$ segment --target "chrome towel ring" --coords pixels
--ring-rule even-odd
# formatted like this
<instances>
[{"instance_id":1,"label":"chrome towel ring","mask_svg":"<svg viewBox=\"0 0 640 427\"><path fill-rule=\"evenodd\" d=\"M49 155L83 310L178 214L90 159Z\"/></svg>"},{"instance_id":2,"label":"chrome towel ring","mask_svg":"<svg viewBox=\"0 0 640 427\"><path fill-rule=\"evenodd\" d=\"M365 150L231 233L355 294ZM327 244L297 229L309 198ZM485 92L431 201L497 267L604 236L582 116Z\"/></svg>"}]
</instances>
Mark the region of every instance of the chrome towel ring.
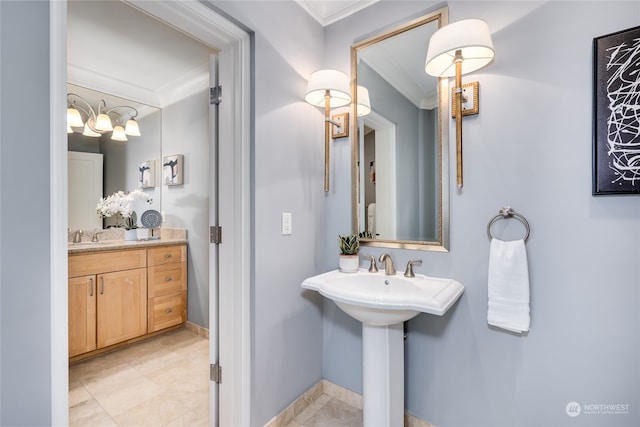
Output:
<instances>
[{"instance_id":1,"label":"chrome towel ring","mask_svg":"<svg viewBox=\"0 0 640 427\"><path fill-rule=\"evenodd\" d=\"M497 221L501 219L507 219L513 217L517 219L523 223L526 229L526 233L523 239L526 244L530 234L530 227L528 222L525 217L517 213L511 208L512 207L507 206L500 209L499 213L491 219L487 226L487 234L490 241L493 237L491 233L491 228L493 224Z\"/></svg>"}]
</instances>

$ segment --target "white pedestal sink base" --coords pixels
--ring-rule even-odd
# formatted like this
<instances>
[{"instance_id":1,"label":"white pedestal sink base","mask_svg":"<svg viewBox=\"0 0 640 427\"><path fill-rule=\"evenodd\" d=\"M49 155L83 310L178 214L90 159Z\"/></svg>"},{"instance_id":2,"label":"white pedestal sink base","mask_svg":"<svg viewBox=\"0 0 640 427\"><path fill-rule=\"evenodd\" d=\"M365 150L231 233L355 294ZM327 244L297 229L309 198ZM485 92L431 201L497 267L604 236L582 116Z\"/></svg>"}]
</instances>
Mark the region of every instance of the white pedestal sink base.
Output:
<instances>
[{"instance_id":1,"label":"white pedestal sink base","mask_svg":"<svg viewBox=\"0 0 640 427\"><path fill-rule=\"evenodd\" d=\"M404 426L404 356L403 323L386 326L374 326L363 323L363 427L380 426Z\"/></svg>"},{"instance_id":2,"label":"white pedestal sink base","mask_svg":"<svg viewBox=\"0 0 640 427\"><path fill-rule=\"evenodd\" d=\"M325 297L334 301L344 312L363 323L363 419L365 427L380 426L396 427L404 425L404 357L403 322L413 318L421 312L439 315L446 313L464 291L462 284L452 279L438 278L417 274L411 279L398 274L387 276L384 272L372 273L360 268L356 273L345 274L335 270L306 279L302 284L303 288L317 291Z\"/></svg>"}]
</instances>

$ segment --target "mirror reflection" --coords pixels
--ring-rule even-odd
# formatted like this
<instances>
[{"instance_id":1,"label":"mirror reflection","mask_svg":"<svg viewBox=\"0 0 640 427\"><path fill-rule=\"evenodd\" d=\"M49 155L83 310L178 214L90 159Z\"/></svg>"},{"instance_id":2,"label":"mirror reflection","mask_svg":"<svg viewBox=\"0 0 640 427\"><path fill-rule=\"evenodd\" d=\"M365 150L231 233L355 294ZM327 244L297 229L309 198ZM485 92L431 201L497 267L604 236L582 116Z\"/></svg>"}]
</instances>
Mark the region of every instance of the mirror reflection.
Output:
<instances>
[{"instance_id":1,"label":"mirror reflection","mask_svg":"<svg viewBox=\"0 0 640 427\"><path fill-rule=\"evenodd\" d=\"M153 199L152 205L136 206L138 217L147 209L161 210L161 183L160 179L161 167L158 163L161 159L161 109L68 83L67 92L79 95L97 112L100 104L108 110L117 106L129 106L138 112L135 118L140 131L140 136L126 135L126 140L112 140L113 131L107 131L98 136L88 136L83 134L84 128L73 128L74 132L68 134L68 160L69 182L68 192L69 204L68 225L70 229L93 229L113 226L115 218L100 219L95 210L100 198L118 191L130 191L134 189L141 189ZM113 125L126 125L132 113L130 107L116 110ZM86 123L88 106L81 101L77 101L82 120Z\"/></svg>"},{"instance_id":2,"label":"mirror reflection","mask_svg":"<svg viewBox=\"0 0 640 427\"><path fill-rule=\"evenodd\" d=\"M438 28L446 23L446 8L410 22L403 26L356 44L352 48L352 74L356 80L352 88L363 87L368 91L371 111L356 120L354 132L357 137L354 149L354 189L353 214L355 231L370 233L371 238L361 240L362 245L443 251L448 250L448 165L446 112L448 108L446 79L438 79L425 74L424 63L429 39Z\"/></svg>"}]
</instances>

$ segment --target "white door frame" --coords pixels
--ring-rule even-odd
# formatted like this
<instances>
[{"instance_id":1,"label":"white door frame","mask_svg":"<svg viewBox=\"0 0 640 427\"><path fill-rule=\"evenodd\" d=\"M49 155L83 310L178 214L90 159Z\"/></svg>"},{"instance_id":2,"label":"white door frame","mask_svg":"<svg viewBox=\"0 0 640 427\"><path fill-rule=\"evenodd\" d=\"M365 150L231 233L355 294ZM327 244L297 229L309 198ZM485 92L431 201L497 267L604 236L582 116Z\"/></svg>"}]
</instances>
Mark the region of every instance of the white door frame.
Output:
<instances>
[{"instance_id":1,"label":"white door frame","mask_svg":"<svg viewBox=\"0 0 640 427\"><path fill-rule=\"evenodd\" d=\"M228 208L232 215L226 215L224 225L227 242L235 242L224 250L230 252L228 257L233 263L228 270L230 276L220 278L221 283L233 283L221 297L228 309L220 313L222 322L227 325L225 336L221 336L221 363L229 389L225 394L227 415L220 414L220 425L250 425L250 415L250 197L250 38L248 33L200 2L155 2L131 0L129 4L208 45L213 45L225 53L225 63L221 65L221 82L225 84L224 75L233 77L225 86L225 98L233 107L220 134L220 143L229 150L233 158L230 172L233 176L233 201ZM52 424L57 425L68 425L68 393L67 234L67 148L65 118L66 106L66 0L50 2L50 87L51 113L50 117L51 137L50 173L51 209L51 280Z\"/></svg>"}]
</instances>

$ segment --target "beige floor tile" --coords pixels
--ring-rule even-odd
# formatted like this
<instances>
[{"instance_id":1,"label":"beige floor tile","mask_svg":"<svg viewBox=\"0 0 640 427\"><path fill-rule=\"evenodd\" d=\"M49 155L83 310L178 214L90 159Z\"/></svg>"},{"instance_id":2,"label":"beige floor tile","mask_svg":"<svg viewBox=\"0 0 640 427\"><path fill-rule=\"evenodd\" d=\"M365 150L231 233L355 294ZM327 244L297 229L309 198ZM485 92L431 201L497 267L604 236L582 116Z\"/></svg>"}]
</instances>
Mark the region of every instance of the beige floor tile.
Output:
<instances>
[{"instance_id":1,"label":"beige floor tile","mask_svg":"<svg viewBox=\"0 0 640 427\"><path fill-rule=\"evenodd\" d=\"M208 340L185 329L179 329L104 354L70 366L69 400L70 426L104 426L137 427L148 426L159 427L167 425L172 427L189 426L208 426L209 407L208 396L209 383Z\"/></svg>"},{"instance_id":2,"label":"beige floor tile","mask_svg":"<svg viewBox=\"0 0 640 427\"><path fill-rule=\"evenodd\" d=\"M164 427L209 427L208 413L206 416L201 416L195 413L196 412L189 411L171 422Z\"/></svg>"},{"instance_id":3,"label":"beige floor tile","mask_svg":"<svg viewBox=\"0 0 640 427\"><path fill-rule=\"evenodd\" d=\"M184 361L184 359L175 352L162 348L151 354L146 355L130 361L129 364L141 373L146 376L168 369L175 365Z\"/></svg>"},{"instance_id":4,"label":"beige floor tile","mask_svg":"<svg viewBox=\"0 0 640 427\"><path fill-rule=\"evenodd\" d=\"M118 425L122 427L128 426L135 427L159 427L164 426L174 421L190 411L178 401L167 396L159 396L136 405L114 417Z\"/></svg>"},{"instance_id":5,"label":"beige floor tile","mask_svg":"<svg viewBox=\"0 0 640 427\"><path fill-rule=\"evenodd\" d=\"M304 427L361 427L363 423L363 418L362 411L346 403L334 398L330 398L325 405L320 408L317 413L312 416L301 424Z\"/></svg>"},{"instance_id":6,"label":"beige floor tile","mask_svg":"<svg viewBox=\"0 0 640 427\"><path fill-rule=\"evenodd\" d=\"M150 374L148 378L157 384L167 387L176 392L195 392L204 389L208 389L209 385L208 370L194 369L194 365L187 361L183 361L167 368Z\"/></svg>"},{"instance_id":7,"label":"beige floor tile","mask_svg":"<svg viewBox=\"0 0 640 427\"><path fill-rule=\"evenodd\" d=\"M295 419L298 423L303 423L317 413L331 398L331 397L325 394L321 394L317 400L309 404L309 406L302 411Z\"/></svg>"},{"instance_id":8,"label":"beige floor tile","mask_svg":"<svg viewBox=\"0 0 640 427\"><path fill-rule=\"evenodd\" d=\"M69 407L72 407L87 401L93 399L93 398L83 385L79 382L70 382L69 387Z\"/></svg>"},{"instance_id":9,"label":"beige floor tile","mask_svg":"<svg viewBox=\"0 0 640 427\"><path fill-rule=\"evenodd\" d=\"M108 427L113 426L117 426L116 422L108 414L98 403L95 399L91 399L80 402L69 408L69 426L103 426Z\"/></svg>"},{"instance_id":10,"label":"beige floor tile","mask_svg":"<svg viewBox=\"0 0 640 427\"><path fill-rule=\"evenodd\" d=\"M111 416L117 415L135 406L159 395L161 391L161 387L153 382L129 365L128 364L105 371L102 375L98 375L87 382L83 383L85 387L89 392Z\"/></svg>"},{"instance_id":11,"label":"beige floor tile","mask_svg":"<svg viewBox=\"0 0 640 427\"><path fill-rule=\"evenodd\" d=\"M88 381L93 377L99 375L106 370L127 364L126 360L120 356L118 352L110 352L85 361L76 362L69 367L69 382L80 381Z\"/></svg>"}]
</instances>

